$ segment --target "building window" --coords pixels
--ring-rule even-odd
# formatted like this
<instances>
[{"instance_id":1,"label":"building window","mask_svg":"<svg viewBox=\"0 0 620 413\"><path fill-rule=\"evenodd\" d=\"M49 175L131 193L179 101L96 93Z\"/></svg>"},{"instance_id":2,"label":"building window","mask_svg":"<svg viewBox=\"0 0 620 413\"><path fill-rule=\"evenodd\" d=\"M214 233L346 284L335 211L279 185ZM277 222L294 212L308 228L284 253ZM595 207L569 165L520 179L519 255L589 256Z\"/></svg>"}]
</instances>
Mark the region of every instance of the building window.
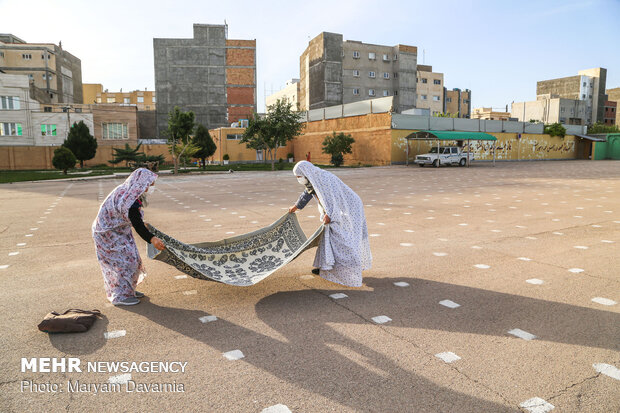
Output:
<instances>
[{"instance_id":1,"label":"building window","mask_svg":"<svg viewBox=\"0 0 620 413\"><path fill-rule=\"evenodd\" d=\"M152 99L152 103L156 103L156 96L153 96Z\"/></svg>"},{"instance_id":2,"label":"building window","mask_svg":"<svg viewBox=\"0 0 620 413\"><path fill-rule=\"evenodd\" d=\"M25 60L30 60L32 59L32 55L30 54L22 54L22 58Z\"/></svg>"},{"instance_id":3,"label":"building window","mask_svg":"<svg viewBox=\"0 0 620 413\"><path fill-rule=\"evenodd\" d=\"M97 97L96 99L96 103L102 103L102 99L101 97Z\"/></svg>"},{"instance_id":4,"label":"building window","mask_svg":"<svg viewBox=\"0 0 620 413\"><path fill-rule=\"evenodd\" d=\"M427 82L427 78L421 78L421 83L426 84Z\"/></svg>"},{"instance_id":5,"label":"building window","mask_svg":"<svg viewBox=\"0 0 620 413\"><path fill-rule=\"evenodd\" d=\"M29 81L30 80L34 80L34 75L32 74L28 74Z\"/></svg>"},{"instance_id":6,"label":"building window","mask_svg":"<svg viewBox=\"0 0 620 413\"><path fill-rule=\"evenodd\" d=\"M243 136L243 134L227 134L226 140L241 140Z\"/></svg>"},{"instance_id":7,"label":"building window","mask_svg":"<svg viewBox=\"0 0 620 413\"><path fill-rule=\"evenodd\" d=\"M390 58L389 54L383 54L383 61L389 61L390 59Z\"/></svg>"},{"instance_id":8,"label":"building window","mask_svg":"<svg viewBox=\"0 0 620 413\"><path fill-rule=\"evenodd\" d=\"M369 60L376 60L376 53L374 52L369 52L368 56Z\"/></svg>"},{"instance_id":9,"label":"building window","mask_svg":"<svg viewBox=\"0 0 620 413\"><path fill-rule=\"evenodd\" d=\"M107 99L107 103L114 103L116 102L115 97L108 97Z\"/></svg>"},{"instance_id":10,"label":"building window","mask_svg":"<svg viewBox=\"0 0 620 413\"><path fill-rule=\"evenodd\" d=\"M470 103L469 102L469 100L467 99L463 99L463 103L466 104Z\"/></svg>"},{"instance_id":11,"label":"building window","mask_svg":"<svg viewBox=\"0 0 620 413\"><path fill-rule=\"evenodd\" d=\"M353 91L353 95L359 95L360 93L360 89L358 88L354 88Z\"/></svg>"},{"instance_id":12,"label":"building window","mask_svg":"<svg viewBox=\"0 0 620 413\"><path fill-rule=\"evenodd\" d=\"M44 74L46 73L42 74L42 76L44 80L47 79L52 80L52 76L54 75L50 74Z\"/></svg>"},{"instance_id":13,"label":"building window","mask_svg":"<svg viewBox=\"0 0 620 413\"><path fill-rule=\"evenodd\" d=\"M585 99L586 95L584 94L582 94L582 99Z\"/></svg>"},{"instance_id":14,"label":"building window","mask_svg":"<svg viewBox=\"0 0 620 413\"><path fill-rule=\"evenodd\" d=\"M389 79L390 78L390 74L388 72L384 72L383 74L383 78L385 79Z\"/></svg>"},{"instance_id":15,"label":"building window","mask_svg":"<svg viewBox=\"0 0 620 413\"><path fill-rule=\"evenodd\" d=\"M140 103L144 103L144 97L142 96L138 96L137 98L137 102Z\"/></svg>"},{"instance_id":16,"label":"building window","mask_svg":"<svg viewBox=\"0 0 620 413\"><path fill-rule=\"evenodd\" d=\"M124 97L123 99L123 103L126 104L130 104L130 98L128 97Z\"/></svg>"},{"instance_id":17,"label":"building window","mask_svg":"<svg viewBox=\"0 0 620 413\"><path fill-rule=\"evenodd\" d=\"M359 77L360 75L360 71L358 70L353 70L353 76L355 77Z\"/></svg>"},{"instance_id":18,"label":"building window","mask_svg":"<svg viewBox=\"0 0 620 413\"><path fill-rule=\"evenodd\" d=\"M398 78L398 72L395 72L393 75L394 78Z\"/></svg>"},{"instance_id":19,"label":"building window","mask_svg":"<svg viewBox=\"0 0 620 413\"><path fill-rule=\"evenodd\" d=\"M389 91L387 90L383 90L383 96L385 97L389 96Z\"/></svg>"},{"instance_id":20,"label":"building window","mask_svg":"<svg viewBox=\"0 0 620 413\"><path fill-rule=\"evenodd\" d=\"M586 87L587 83L585 82L583 82L583 87Z\"/></svg>"},{"instance_id":21,"label":"building window","mask_svg":"<svg viewBox=\"0 0 620 413\"><path fill-rule=\"evenodd\" d=\"M0 109L5 110L19 110L20 108L20 102L19 97L15 96L0 96Z\"/></svg>"},{"instance_id":22,"label":"building window","mask_svg":"<svg viewBox=\"0 0 620 413\"><path fill-rule=\"evenodd\" d=\"M451 97L447 97L446 100L447 103L451 103L452 101Z\"/></svg>"},{"instance_id":23,"label":"building window","mask_svg":"<svg viewBox=\"0 0 620 413\"><path fill-rule=\"evenodd\" d=\"M398 95L398 91L396 90L394 90L394 96L397 96Z\"/></svg>"},{"instance_id":24,"label":"building window","mask_svg":"<svg viewBox=\"0 0 620 413\"><path fill-rule=\"evenodd\" d=\"M440 101L440 96L434 95L433 96L433 101Z\"/></svg>"},{"instance_id":25,"label":"building window","mask_svg":"<svg viewBox=\"0 0 620 413\"><path fill-rule=\"evenodd\" d=\"M360 54L359 51L353 51L353 57L354 59L358 59L360 58Z\"/></svg>"},{"instance_id":26,"label":"building window","mask_svg":"<svg viewBox=\"0 0 620 413\"><path fill-rule=\"evenodd\" d=\"M74 108L74 112L77 113L82 113L82 108Z\"/></svg>"},{"instance_id":27,"label":"building window","mask_svg":"<svg viewBox=\"0 0 620 413\"><path fill-rule=\"evenodd\" d=\"M46 106L44 108L44 112L52 112L52 107Z\"/></svg>"},{"instance_id":28,"label":"building window","mask_svg":"<svg viewBox=\"0 0 620 413\"><path fill-rule=\"evenodd\" d=\"M374 71L370 71L369 73L369 77L371 78L375 78L376 76L375 72Z\"/></svg>"},{"instance_id":29,"label":"building window","mask_svg":"<svg viewBox=\"0 0 620 413\"><path fill-rule=\"evenodd\" d=\"M0 51L0 57L4 58L2 57L4 57L4 52Z\"/></svg>"},{"instance_id":30,"label":"building window","mask_svg":"<svg viewBox=\"0 0 620 413\"><path fill-rule=\"evenodd\" d=\"M375 96L375 90L373 89L369 89L368 91L368 95L371 96Z\"/></svg>"},{"instance_id":31,"label":"building window","mask_svg":"<svg viewBox=\"0 0 620 413\"><path fill-rule=\"evenodd\" d=\"M22 136L22 124L20 123L0 123L0 136Z\"/></svg>"},{"instance_id":32,"label":"building window","mask_svg":"<svg viewBox=\"0 0 620 413\"><path fill-rule=\"evenodd\" d=\"M57 136L57 128L55 124L41 124L41 135L44 136Z\"/></svg>"},{"instance_id":33,"label":"building window","mask_svg":"<svg viewBox=\"0 0 620 413\"><path fill-rule=\"evenodd\" d=\"M427 95L421 95L421 99L423 100L427 100Z\"/></svg>"},{"instance_id":34,"label":"building window","mask_svg":"<svg viewBox=\"0 0 620 413\"><path fill-rule=\"evenodd\" d=\"M441 81L438 79L434 79L433 82L435 85L441 85Z\"/></svg>"},{"instance_id":35,"label":"building window","mask_svg":"<svg viewBox=\"0 0 620 413\"><path fill-rule=\"evenodd\" d=\"M117 123L103 123L103 139L110 140L128 139L128 128L127 124Z\"/></svg>"},{"instance_id":36,"label":"building window","mask_svg":"<svg viewBox=\"0 0 620 413\"><path fill-rule=\"evenodd\" d=\"M393 59L394 61L398 60L398 55L396 54L393 55Z\"/></svg>"}]
</instances>

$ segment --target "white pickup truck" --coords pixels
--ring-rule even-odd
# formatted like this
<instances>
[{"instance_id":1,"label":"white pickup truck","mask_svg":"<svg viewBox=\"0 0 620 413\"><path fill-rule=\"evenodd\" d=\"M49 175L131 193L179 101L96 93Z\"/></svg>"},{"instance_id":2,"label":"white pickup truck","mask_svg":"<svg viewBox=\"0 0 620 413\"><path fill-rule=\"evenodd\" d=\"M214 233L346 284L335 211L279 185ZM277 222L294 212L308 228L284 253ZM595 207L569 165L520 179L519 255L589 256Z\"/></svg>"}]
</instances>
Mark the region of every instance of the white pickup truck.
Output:
<instances>
[{"instance_id":1,"label":"white pickup truck","mask_svg":"<svg viewBox=\"0 0 620 413\"><path fill-rule=\"evenodd\" d=\"M416 156L414 163L418 164L421 168L425 165L432 165L436 167L444 164L464 166L466 165L468 156L470 162L474 160L473 153L464 152L461 147L453 146L448 146L444 147L432 147L429 153Z\"/></svg>"}]
</instances>

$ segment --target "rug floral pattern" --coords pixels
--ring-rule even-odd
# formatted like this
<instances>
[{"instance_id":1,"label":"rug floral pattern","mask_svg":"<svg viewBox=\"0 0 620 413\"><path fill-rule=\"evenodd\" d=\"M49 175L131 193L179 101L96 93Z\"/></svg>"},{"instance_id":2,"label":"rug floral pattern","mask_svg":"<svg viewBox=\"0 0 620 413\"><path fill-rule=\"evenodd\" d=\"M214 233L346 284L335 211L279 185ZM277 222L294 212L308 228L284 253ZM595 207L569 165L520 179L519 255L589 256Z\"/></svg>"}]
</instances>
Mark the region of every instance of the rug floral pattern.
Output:
<instances>
[{"instance_id":1,"label":"rug floral pattern","mask_svg":"<svg viewBox=\"0 0 620 413\"><path fill-rule=\"evenodd\" d=\"M164 242L167 248L161 252L148 243L148 254L149 258L164 262L195 278L216 281L237 286L248 286L256 284L291 261L307 249L317 246L324 227L320 227L308 239L301 228L296 215L287 213L271 225L253 232L215 242L207 242L196 244L185 244L153 227L150 228L152 233Z\"/></svg>"}]
</instances>

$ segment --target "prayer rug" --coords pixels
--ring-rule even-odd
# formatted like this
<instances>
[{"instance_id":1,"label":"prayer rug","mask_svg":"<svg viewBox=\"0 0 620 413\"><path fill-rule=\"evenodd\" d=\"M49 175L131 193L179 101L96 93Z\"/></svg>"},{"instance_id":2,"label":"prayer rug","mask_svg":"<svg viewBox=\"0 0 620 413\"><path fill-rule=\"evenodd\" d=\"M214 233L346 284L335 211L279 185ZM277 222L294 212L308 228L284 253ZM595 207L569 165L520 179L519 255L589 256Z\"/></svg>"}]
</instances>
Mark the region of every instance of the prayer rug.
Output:
<instances>
[{"instance_id":1,"label":"prayer rug","mask_svg":"<svg viewBox=\"0 0 620 413\"><path fill-rule=\"evenodd\" d=\"M271 225L253 232L213 242L206 242L194 244L185 244L165 234L153 227L150 228L152 233L164 242L166 249L159 251L149 243L147 249L149 258L162 261L195 278L214 281L237 286L248 286L256 284L294 259L306 250L317 246L324 229L323 224L308 238L300 227L296 214L287 213Z\"/></svg>"}]
</instances>

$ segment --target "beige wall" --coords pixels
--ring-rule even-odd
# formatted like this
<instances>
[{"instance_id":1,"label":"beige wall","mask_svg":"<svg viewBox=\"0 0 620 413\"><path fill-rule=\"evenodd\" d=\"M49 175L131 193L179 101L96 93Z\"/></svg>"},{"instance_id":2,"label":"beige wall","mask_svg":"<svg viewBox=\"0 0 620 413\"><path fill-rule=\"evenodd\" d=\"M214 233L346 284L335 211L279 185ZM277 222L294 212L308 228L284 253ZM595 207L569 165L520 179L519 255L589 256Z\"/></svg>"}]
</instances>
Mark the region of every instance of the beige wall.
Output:
<instances>
[{"instance_id":1,"label":"beige wall","mask_svg":"<svg viewBox=\"0 0 620 413\"><path fill-rule=\"evenodd\" d=\"M300 85L299 79L295 82L291 83L287 83L286 87L281 90L274 93L266 97L265 102L266 109L270 106L275 104L277 100L284 100L287 102L292 104L292 109L296 111L300 109L299 97Z\"/></svg>"},{"instance_id":2,"label":"beige wall","mask_svg":"<svg viewBox=\"0 0 620 413\"><path fill-rule=\"evenodd\" d=\"M0 170L17 170L40 169L54 169L52 161L54 150L59 147L41 146L12 146L8 147L0 147ZM117 145L115 146L98 146L95 158L85 161L85 167L90 167L101 164L111 165L107 162L113 158L113 148L121 148L125 145ZM164 155L166 162L173 162L167 145L142 145L139 150L148 155Z\"/></svg>"},{"instance_id":3,"label":"beige wall","mask_svg":"<svg viewBox=\"0 0 620 413\"><path fill-rule=\"evenodd\" d=\"M444 74L442 73L432 72L432 67L428 66L418 65L417 84L417 102L416 107L419 108L430 109L431 116L438 113L443 113L444 95ZM434 97L438 97L438 101L434 101ZM426 83L423 83L423 79L426 79ZM433 82L437 80L439 84ZM425 95L427 99L423 99ZM429 70L422 70L426 68Z\"/></svg>"},{"instance_id":4,"label":"beige wall","mask_svg":"<svg viewBox=\"0 0 620 413\"><path fill-rule=\"evenodd\" d=\"M250 161L256 161L257 157L256 150L247 148L245 143L242 143L238 140L227 139L227 135L242 135L246 128L217 128L209 131L211 136L217 147L216 151L211 159L217 162L223 161L223 155L228 154L231 162ZM290 143L285 147L279 148L277 149L276 160L280 158L285 159L287 154L292 151L292 144ZM264 159L266 159L268 155L264 154Z\"/></svg>"}]
</instances>

